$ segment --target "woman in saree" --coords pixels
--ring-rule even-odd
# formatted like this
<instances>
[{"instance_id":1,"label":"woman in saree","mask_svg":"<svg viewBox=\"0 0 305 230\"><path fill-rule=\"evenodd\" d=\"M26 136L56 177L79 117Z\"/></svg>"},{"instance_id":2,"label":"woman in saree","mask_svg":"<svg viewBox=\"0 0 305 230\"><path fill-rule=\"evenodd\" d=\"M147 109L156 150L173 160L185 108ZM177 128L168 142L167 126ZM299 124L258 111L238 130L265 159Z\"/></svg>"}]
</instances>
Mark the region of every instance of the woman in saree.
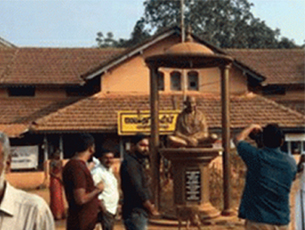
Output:
<instances>
[{"instance_id":1,"label":"woman in saree","mask_svg":"<svg viewBox=\"0 0 305 230\"><path fill-rule=\"evenodd\" d=\"M53 214L55 220L60 220L65 218L65 211L63 195L62 173L63 165L61 160L60 159L60 153L59 151L55 151L51 160L50 161L49 165L50 183L50 208Z\"/></svg>"}]
</instances>

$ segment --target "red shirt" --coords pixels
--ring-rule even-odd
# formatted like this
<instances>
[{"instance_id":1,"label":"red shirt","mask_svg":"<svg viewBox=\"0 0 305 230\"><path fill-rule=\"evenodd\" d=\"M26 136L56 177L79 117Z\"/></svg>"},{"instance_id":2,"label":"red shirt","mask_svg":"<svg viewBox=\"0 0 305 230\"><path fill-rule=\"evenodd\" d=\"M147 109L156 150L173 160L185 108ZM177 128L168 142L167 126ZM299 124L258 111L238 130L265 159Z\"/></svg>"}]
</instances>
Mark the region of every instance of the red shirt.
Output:
<instances>
[{"instance_id":1,"label":"red shirt","mask_svg":"<svg viewBox=\"0 0 305 230\"><path fill-rule=\"evenodd\" d=\"M71 159L66 165L63 170L63 179L66 197L68 202L69 206L67 221L67 230L93 230L97 221L98 211L98 200L97 196L86 204L80 205L76 204L73 191L76 189L83 188L85 189L86 193L92 192L95 188L93 180L89 170L87 167L85 162L80 160L75 159Z\"/></svg>"}]
</instances>

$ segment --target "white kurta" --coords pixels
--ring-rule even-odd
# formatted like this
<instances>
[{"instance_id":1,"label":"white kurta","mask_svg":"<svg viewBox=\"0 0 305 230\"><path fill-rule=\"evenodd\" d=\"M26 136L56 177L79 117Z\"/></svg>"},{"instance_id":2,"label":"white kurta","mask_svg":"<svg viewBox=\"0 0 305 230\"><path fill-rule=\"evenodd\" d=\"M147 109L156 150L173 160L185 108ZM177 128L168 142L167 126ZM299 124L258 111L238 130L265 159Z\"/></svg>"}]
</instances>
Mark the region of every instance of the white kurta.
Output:
<instances>
[{"instance_id":1,"label":"white kurta","mask_svg":"<svg viewBox=\"0 0 305 230\"><path fill-rule=\"evenodd\" d=\"M28 193L13 187L7 182L6 187L3 199L0 205L0 230L5 230L54 230L55 226L53 216L50 210L48 205L43 198L33 194Z\"/></svg>"},{"instance_id":2,"label":"white kurta","mask_svg":"<svg viewBox=\"0 0 305 230\"><path fill-rule=\"evenodd\" d=\"M296 229L299 230L305 230L305 170L304 170L301 172L300 179L300 188L296 195L296 211L295 215L296 221ZM304 164L304 168L305 168L305 162Z\"/></svg>"},{"instance_id":3,"label":"white kurta","mask_svg":"<svg viewBox=\"0 0 305 230\"><path fill-rule=\"evenodd\" d=\"M119 199L119 195L117 179L115 177L111 168L108 169L104 166L95 160L94 161L97 165L92 169L91 173L95 184L100 183L98 182L103 181L105 188L104 186L104 191L100 194L98 198L103 201L104 204L108 212L109 212L114 215L116 214Z\"/></svg>"}]
</instances>

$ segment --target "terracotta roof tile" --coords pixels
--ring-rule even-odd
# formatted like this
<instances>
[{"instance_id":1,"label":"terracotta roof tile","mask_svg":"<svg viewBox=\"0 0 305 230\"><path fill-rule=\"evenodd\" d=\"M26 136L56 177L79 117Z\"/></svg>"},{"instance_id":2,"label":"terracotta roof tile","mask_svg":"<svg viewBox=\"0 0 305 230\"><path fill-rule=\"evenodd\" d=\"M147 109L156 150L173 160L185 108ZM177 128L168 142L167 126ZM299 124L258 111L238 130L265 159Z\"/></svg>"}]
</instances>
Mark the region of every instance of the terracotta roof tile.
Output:
<instances>
[{"instance_id":1,"label":"terracotta roof tile","mask_svg":"<svg viewBox=\"0 0 305 230\"><path fill-rule=\"evenodd\" d=\"M114 132L117 128L117 115L118 111L127 110L150 110L149 95L136 95L102 94L96 94L96 95L79 101L41 119L36 120L36 124L32 127L34 131L73 131L77 130L103 132L110 131ZM263 97L253 94L250 96L231 97L231 128L242 128L251 123L265 124L269 122L277 122L283 127L289 128L304 127L305 121L305 117L300 114ZM212 95L194 94L197 99L198 108L206 114L208 123L210 128L221 128L221 107L220 98ZM176 109L182 108L182 96L164 95L160 95L160 110L171 110L175 109L175 104L179 105Z\"/></svg>"},{"instance_id":2,"label":"terracotta roof tile","mask_svg":"<svg viewBox=\"0 0 305 230\"><path fill-rule=\"evenodd\" d=\"M25 124L0 124L0 130L5 133L10 137L16 137L21 136L19 135L28 131L29 126Z\"/></svg>"},{"instance_id":3,"label":"terracotta roof tile","mask_svg":"<svg viewBox=\"0 0 305 230\"><path fill-rule=\"evenodd\" d=\"M269 84L304 84L305 80L305 53L304 49L256 49L226 49L225 52L234 57L238 61L246 65L253 70L267 78L265 82Z\"/></svg>"},{"instance_id":4,"label":"terracotta roof tile","mask_svg":"<svg viewBox=\"0 0 305 230\"><path fill-rule=\"evenodd\" d=\"M81 76L95 69L100 68L111 60L119 55L124 53L124 49L119 49L107 48L103 49L93 48L2 48L0 51L0 84L70 84L80 84L84 82ZM303 49L224 49L226 53L256 72L267 78L265 83L274 84L293 84L304 83L305 70L305 53Z\"/></svg>"},{"instance_id":5,"label":"terracotta roof tile","mask_svg":"<svg viewBox=\"0 0 305 230\"><path fill-rule=\"evenodd\" d=\"M9 48L1 48L0 51L0 83L3 75L4 76L8 70L9 65L12 61L13 58L16 51L15 49Z\"/></svg>"},{"instance_id":6,"label":"terracotta roof tile","mask_svg":"<svg viewBox=\"0 0 305 230\"><path fill-rule=\"evenodd\" d=\"M87 48L20 48L14 49L0 49L0 84L14 84L12 85L21 84L32 84L36 85L43 84L80 84L84 82L81 76L84 73L89 69L99 65L122 51L119 49L109 49Z\"/></svg>"},{"instance_id":7,"label":"terracotta roof tile","mask_svg":"<svg viewBox=\"0 0 305 230\"><path fill-rule=\"evenodd\" d=\"M37 119L57 110L74 102L78 99L77 98L73 98L62 100L46 99L24 98L17 99L17 98L12 99L10 98L4 98L6 99L0 98L0 127L9 126L14 124L17 125L27 125L36 119Z\"/></svg>"}]
</instances>

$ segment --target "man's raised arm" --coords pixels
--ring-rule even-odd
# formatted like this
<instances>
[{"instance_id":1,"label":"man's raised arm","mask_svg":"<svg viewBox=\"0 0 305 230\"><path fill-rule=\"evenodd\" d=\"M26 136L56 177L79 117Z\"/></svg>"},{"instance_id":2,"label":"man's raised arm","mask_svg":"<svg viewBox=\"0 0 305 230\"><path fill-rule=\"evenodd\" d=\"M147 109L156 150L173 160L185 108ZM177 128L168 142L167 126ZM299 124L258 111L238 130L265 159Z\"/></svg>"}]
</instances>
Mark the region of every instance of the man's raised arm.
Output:
<instances>
[{"instance_id":1,"label":"man's raised arm","mask_svg":"<svg viewBox=\"0 0 305 230\"><path fill-rule=\"evenodd\" d=\"M257 132L257 133L262 131L262 127L260 125L256 124L251 124L251 125L247 127L234 137L233 141L235 145L236 146L237 146L239 142L244 140L249 136L251 132Z\"/></svg>"}]
</instances>

